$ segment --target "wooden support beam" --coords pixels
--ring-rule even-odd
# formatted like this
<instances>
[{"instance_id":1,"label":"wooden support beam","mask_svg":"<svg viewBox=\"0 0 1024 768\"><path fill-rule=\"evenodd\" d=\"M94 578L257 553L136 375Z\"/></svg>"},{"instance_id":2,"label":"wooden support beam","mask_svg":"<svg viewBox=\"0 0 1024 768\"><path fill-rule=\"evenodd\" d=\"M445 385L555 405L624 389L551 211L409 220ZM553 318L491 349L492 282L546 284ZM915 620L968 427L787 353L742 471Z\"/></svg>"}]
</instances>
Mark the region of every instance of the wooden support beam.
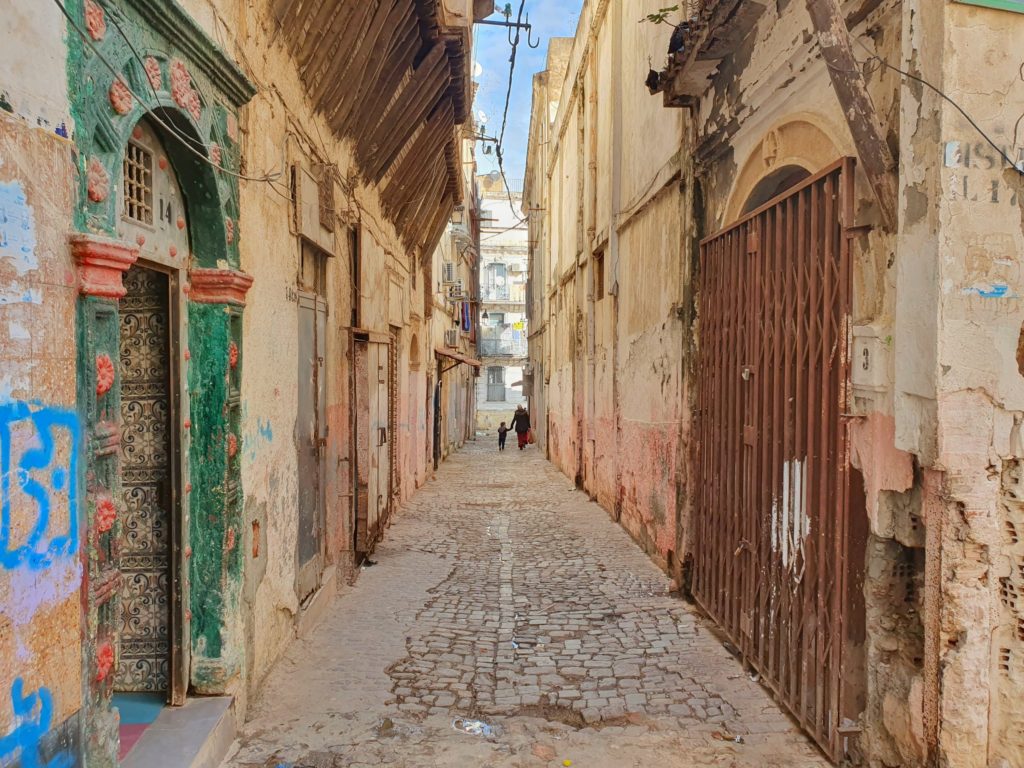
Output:
<instances>
[{"instance_id":1,"label":"wooden support beam","mask_svg":"<svg viewBox=\"0 0 1024 768\"><path fill-rule=\"evenodd\" d=\"M324 0L307 28L303 28L297 60L300 72L306 75L311 64L318 55L325 56L331 46L324 42L336 40L336 34L346 27L355 10L350 4L339 4L338 0ZM308 80L307 85L313 84Z\"/></svg>"},{"instance_id":2,"label":"wooden support beam","mask_svg":"<svg viewBox=\"0 0 1024 768\"><path fill-rule=\"evenodd\" d=\"M416 186L420 182L419 175L422 168L437 157L446 140L450 140L454 126L454 121L451 104L444 104L430 118L412 142L404 156L398 163L383 189L382 196L386 202L392 202L399 206L417 193Z\"/></svg>"},{"instance_id":3,"label":"wooden support beam","mask_svg":"<svg viewBox=\"0 0 1024 768\"><path fill-rule=\"evenodd\" d=\"M308 82L311 89L311 100L327 112L332 104L337 89L351 87L351 83L344 81L344 75L352 63L353 48L367 31L379 4L378 0L368 0L361 4L347 24L340 31L336 38L337 46L331 46L332 39L325 36L317 41L323 50L323 57L310 72L311 78Z\"/></svg>"},{"instance_id":4,"label":"wooden support beam","mask_svg":"<svg viewBox=\"0 0 1024 768\"><path fill-rule=\"evenodd\" d=\"M361 143L385 113L394 97L399 85L412 69L420 38L418 25L413 18L409 24L409 29L404 37L397 39L387 58L387 62L370 89L369 97L355 114L350 116L346 128L357 144Z\"/></svg>"},{"instance_id":5,"label":"wooden support beam","mask_svg":"<svg viewBox=\"0 0 1024 768\"><path fill-rule=\"evenodd\" d=\"M429 218L434 208L434 201L438 200L443 192L447 181L447 176L440 164L440 160L436 157L429 167L430 174L426 177L420 189L419 194L403 207L396 216L397 220L410 223L409 230L414 231L422 229L424 219Z\"/></svg>"},{"instance_id":6,"label":"wooden support beam","mask_svg":"<svg viewBox=\"0 0 1024 768\"><path fill-rule=\"evenodd\" d=\"M422 254L431 254L437 246L443 234L451 215L454 204L450 196L446 196L439 204L436 211L436 217L434 222L424 230L425 234L418 244Z\"/></svg>"},{"instance_id":7,"label":"wooden support beam","mask_svg":"<svg viewBox=\"0 0 1024 768\"><path fill-rule=\"evenodd\" d=\"M430 192L436 199L444 190L445 186L439 183L439 179L447 180L447 173L439 154L434 154L416 170L414 181L405 191L391 210L398 220L411 213L415 213L422 201L425 192Z\"/></svg>"},{"instance_id":8,"label":"wooden support beam","mask_svg":"<svg viewBox=\"0 0 1024 768\"><path fill-rule=\"evenodd\" d=\"M898 196L895 160L889 148L859 65L853 53L851 37L842 12L840 0L807 0L807 6L831 80L853 138L862 168L875 195L886 228L895 232L898 223L897 206Z\"/></svg>"},{"instance_id":9,"label":"wooden support beam","mask_svg":"<svg viewBox=\"0 0 1024 768\"><path fill-rule=\"evenodd\" d=\"M374 135L376 148L372 155L362 158L367 176L377 182L384 174L384 170L394 162L398 153L424 119L432 110L448 83L449 71L444 44L437 43L400 92ZM371 145L369 139L363 147Z\"/></svg>"},{"instance_id":10,"label":"wooden support beam","mask_svg":"<svg viewBox=\"0 0 1024 768\"><path fill-rule=\"evenodd\" d=\"M403 70L408 70L412 58L410 54L407 59L398 54L397 60L391 54L397 39L406 40L412 36L419 37L412 9L411 0L400 0L394 7L385 22L383 28L375 41L370 42L369 37L360 50L360 61L364 62L354 72L353 81L358 87L358 96L345 100L345 105L335 116L335 121L342 134L352 134L351 127L354 120L360 117L365 110L369 101L379 94L373 90L385 67L396 66ZM365 61L361 56L364 50L366 51Z\"/></svg>"}]
</instances>

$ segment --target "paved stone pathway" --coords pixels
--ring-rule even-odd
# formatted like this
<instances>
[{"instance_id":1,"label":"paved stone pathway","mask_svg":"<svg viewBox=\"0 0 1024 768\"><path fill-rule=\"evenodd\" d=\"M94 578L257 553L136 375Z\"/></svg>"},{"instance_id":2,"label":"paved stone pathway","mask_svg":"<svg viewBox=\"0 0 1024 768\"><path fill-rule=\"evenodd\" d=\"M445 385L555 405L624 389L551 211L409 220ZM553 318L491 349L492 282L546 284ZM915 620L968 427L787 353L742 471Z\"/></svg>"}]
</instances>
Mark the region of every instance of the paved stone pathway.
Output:
<instances>
[{"instance_id":1,"label":"paved stone pathway","mask_svg":"<svg viewBox=\"0 0 1024 768\"><path fill-rule=\"evenodd\" d=\"M400 513L374 557L378 565L361 571L357 584L337 599L326 619L308 637L295 641L264 683L225 768L334 768L344 766L535 767L571 764L580 768L639 766L735 766L797 768L828 765L756 682L752 682L692 608L670 592L670 582L601 508L586 499L534 449L499 453L483 438L449 459L432 482ZM493 732L472 734L474 720L485 722Z\"/></svg>"}]
</instances>

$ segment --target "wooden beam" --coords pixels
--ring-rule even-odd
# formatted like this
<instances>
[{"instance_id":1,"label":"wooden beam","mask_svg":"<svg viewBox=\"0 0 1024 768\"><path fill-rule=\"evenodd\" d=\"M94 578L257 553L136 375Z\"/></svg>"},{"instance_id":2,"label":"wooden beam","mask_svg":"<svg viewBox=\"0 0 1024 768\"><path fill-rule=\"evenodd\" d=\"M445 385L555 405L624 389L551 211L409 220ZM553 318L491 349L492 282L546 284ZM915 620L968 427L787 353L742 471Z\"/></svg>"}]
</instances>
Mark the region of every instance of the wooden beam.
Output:
<instances>
[{"instance_id":1,"label":"wooden beam","mask_svg":"<svg viewBox=\"0 0 1024 768\"><path fill-rule=\"evenodd\" d=\"M410 19L408 32L405 37L398 39L388 57L387 62L376 82L372 86L369 98L354 117L350 116L349 132L357 144L361 143L369 132L385 113L402 81L411 72L419 40L419 27L414 18Z\"/></svg>"},{"instance_id":2,"label":"wooden beam","mask_svg":"<svg viewBox=\"0 0 1024 768\"><path fill-rule=\"evenodd\" d=\"M304 30L300 51L297 59L300 71L305 75L311 63L318 54L323 55L328 52L323 49L331 47L325 44L325 40L335 40L336 33L344 28L354 11L351 4L339 4L338 0L324 0L308 27L308 30Z\"/></svg>"},{"instance_id":3,"label":"wooden beam","mask_svg":"<svg viewBox=\"0 0 1024 768\"><path fill-rule=\"evenodd\" d=\"M450 196L446 196L438 203L435 220L423 230L426 234L418 244L422 254L431 253L435 250L444 232L451 214L454 204Z\"/></svg>"},{"instance_id":4,"label":"wooden beam","mask_svg":"<svg viewBox=\"0 0 1024 768\"><path fill-rule=\"evenodd\" d=\"M334 81L329 88L322 92L322 103L327 106L326 113L329 121L336 124L336 114L345 111L356 97L362 84L357 75L366 68L369 60L375 55L374 48L380 35L385 32L385 22L393 7L393 0L378 0L364 30L352 43L348 52L345 65L334 77Z\"/></svg>"},{"instance_id":5,"label":"wooden beam","mask_svg":"<svg viewBox=\"0 0 1024 768\"><path fill-rule=\"evenodd\" d=\"M431 189L439 175L445 175L442 161L439 155L433 154L415 170L415 175L410 177L412 182L397 197L389 210L399 219L415 210L426 191L432 191L435 197L444 191L440 184L436 190Z\"/></svg>"},{"instance_id":6,"label":"wooden beam","mask_svg":"<svg viewBox=\"0 0 1024 768\"><path fill-rule=\"evenodd\" d=\"M322 62L317 62L319 68L311 70L312 79L308 82L311 89L311 100L327 113L338 89L353 86L344 80L344 74L352 63L352 52L358 42L367 31L375 11L379 4L378 0L367 0L360 4L355 14L336 36L337 46L331 46L325 42L332 38L323 37L318 41L324 51L324 58Z\"/></svg>"},{"instance_id":7,"label":"wooden beam","mask_svg":"<svg viewBox=\"0 0 1024 768\"><path fill-rule=\"evenodd\" d=\"M833 85L852 135L862 168L876 197L885 226L891 231L896 230L898 220L897 211L898 196L895 161L889 148L859 65L853 53L851 37L845 22L839 0L807 0L807 5Z\"/></svg>"},{"instance_id":8,"label":"wooden beam","mask_svg":"<svg viewBox=\"0 0 1024 768\"><path fill-rule=\"evenodd\" d=\"M445 63L445 50L443 44L435 44L428 54L401 87L389 105L387 111L377 117L377 126L385 130L374 132L379 134L380 144L384 143L391 133L396 132L403 127L400 122L418 103L427 97L433 81L438 78Z\"/></svg>"},{"instance_id":9,"label":"wooden beam","mask_svg":"<svg viewBox=\"0 0 1024 768\"><path fill-rule=\"evenodd\" d=\"M378 182L384 174L384 170L393 163L401 149L435 106L449 82L449 70L444 44L438 43L404 87L385 118L379 123L382 130L376 132L376 149L372 158L366 157L369 177ZM363 146L371 146L368 140Z\"/></svg>"},{"instance_id":10,"label":"wooden beam","mask_svg":"<svg viewBox=\"0 0 1024 768\"><path fill-rule=\"evenodd\" d=\"M400 160L387 182L381 196L387 200L402 200L405 196L402 191L418 183L417 175L421 168L432 159L436 157L446 138L450 138L454 123L450 105L445 105L433 114L413 141L404 157Z\"/></svg>"},{"instance_id":11,"label":"wooden beam","mask_svg":"<svg viewBox=\"0 0 1024 768\"><path fill-rule=\"evenodd\" d=\"M417 196L404 205L396 216L396 220L410 223L410 229L418 229L422 226L420 220L429 217L434 207L433 202L443 194L447 174L440 167L440 160L436 158L428 167L430 173L424 179Z\"/></svg>"},{"instance_id":12,"label":"wooden beam","mask_svg":"<svg viewBox=\"0 0 1024 768\"><path fill-rule=\"evenodd\" d=\"M353 81L359 85L358 96L347 100L341 110L334 117L341 133L351 134L350 127L354 118L358 118L366 107L366 102L379 94L373 90L386 66L391 66L392 59L391 52L397 40L406 40L411 34L418 38L411 0L400 0L394 7L385 22L383 28L375 41L364 43L360 50L366 49L365 62L353 72ZM404 70L408 70L411 56L404 62L400 52L397 66Z\"/></svg>"}]
</instances>

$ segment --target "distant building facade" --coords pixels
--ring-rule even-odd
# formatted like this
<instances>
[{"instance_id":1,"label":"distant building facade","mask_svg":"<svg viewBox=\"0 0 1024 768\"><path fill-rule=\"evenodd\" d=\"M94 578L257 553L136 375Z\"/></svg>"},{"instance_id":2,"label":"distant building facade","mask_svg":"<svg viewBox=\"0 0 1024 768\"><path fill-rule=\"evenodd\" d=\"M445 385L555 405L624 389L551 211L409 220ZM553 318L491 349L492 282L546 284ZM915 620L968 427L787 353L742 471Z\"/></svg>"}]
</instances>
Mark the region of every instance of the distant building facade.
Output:
<instances>
[{"instance_id":1,"label":"distant building facade","mask_svg":"<svg viewBox=\"0 0 1024 768\"><path fill-rule=\"evenodd\" d=\"M508 190L500 174L478 176L481 199L480 263L479 276L480 318L479 357L482 363L481 374L477 384L477 431L493 433L502 421L509 422L517 406L526 403L523 388L527 357L529 325L526 313L526 298L528 269L527 224L520 210L522 201L521 181L510 180Z\"/></svg>"}]
</instances>

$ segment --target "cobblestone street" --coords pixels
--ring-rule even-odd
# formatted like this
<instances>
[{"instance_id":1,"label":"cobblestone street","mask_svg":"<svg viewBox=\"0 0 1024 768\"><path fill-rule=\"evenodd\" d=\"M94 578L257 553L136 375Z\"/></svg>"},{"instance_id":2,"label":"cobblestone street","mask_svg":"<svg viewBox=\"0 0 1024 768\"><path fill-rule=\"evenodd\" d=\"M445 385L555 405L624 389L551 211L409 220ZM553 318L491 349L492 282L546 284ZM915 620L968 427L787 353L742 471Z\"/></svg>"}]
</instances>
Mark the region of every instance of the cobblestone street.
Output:
<instances>
[{"instance_id":1,"label":"cobblestone street","mask_svg":"<svg viewBox=\"0 0 1024 768\"><path fill-rule=\"evenodd\" d=\"M374 556L378 564L362 571L356 584L339 597L326 618L308 637L295 641L266 681L226 765L232 768L368 766L539 766L571 764L580 768L600 766L820 766L826 764L759 685L752 681L692 608L670 592L670 582L601 508L586 499L534 449L499 453L483 437L452 458L400 514ZM481 720L495 729L490 735L457 730L464 720Z\"/></svg>"}]
</instances>

